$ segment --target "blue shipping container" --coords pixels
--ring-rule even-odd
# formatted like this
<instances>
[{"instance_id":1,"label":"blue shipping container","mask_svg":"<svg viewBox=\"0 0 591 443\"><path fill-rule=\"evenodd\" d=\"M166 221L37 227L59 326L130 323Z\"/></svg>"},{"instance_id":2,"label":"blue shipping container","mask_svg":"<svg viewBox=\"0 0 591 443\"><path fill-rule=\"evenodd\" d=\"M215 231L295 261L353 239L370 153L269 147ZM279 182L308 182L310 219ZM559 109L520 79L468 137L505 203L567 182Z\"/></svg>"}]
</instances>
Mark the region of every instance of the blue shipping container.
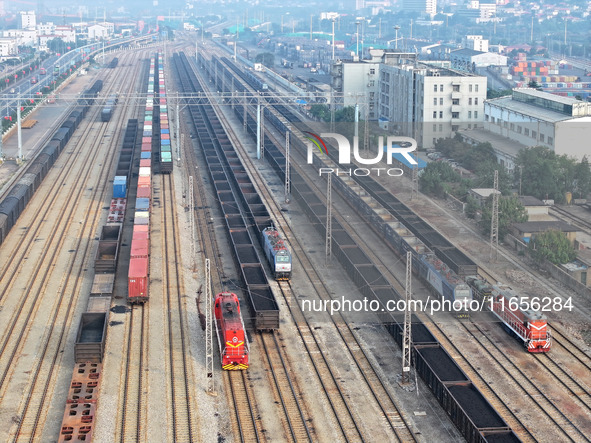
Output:
<instances>
[{"instance_id":1,"label":"blue shipping container","mask_svg":"<svg viewBox=\"0 0 591 443\"><path fill-rule=\"evenodd\" d=\"M113 198L126 198L126 177L124 176L116 176L114 180L113 187Z\"/></svg>"},{"instance_id":2,"label":"blue shipping container","mask_svg":"<svg viewBox=\"0 0 591 443\"><path fill-rule=\"evenodd\" d=\"M148 198L137 198L135 208L136 206L136 211L147 210L149 210L149 203L150 203Z\"/></svg>"},{"instance_id":3,"label":"blue shipping container","mask_svg":"<svg viewBox=\"0 0 591 443\"><path fill-rule=\"evenodd\" d=\"M151 159L151 152L146 151L142 151L144 152L141 152L141 159Z\"/></svg>"}]
</instances>

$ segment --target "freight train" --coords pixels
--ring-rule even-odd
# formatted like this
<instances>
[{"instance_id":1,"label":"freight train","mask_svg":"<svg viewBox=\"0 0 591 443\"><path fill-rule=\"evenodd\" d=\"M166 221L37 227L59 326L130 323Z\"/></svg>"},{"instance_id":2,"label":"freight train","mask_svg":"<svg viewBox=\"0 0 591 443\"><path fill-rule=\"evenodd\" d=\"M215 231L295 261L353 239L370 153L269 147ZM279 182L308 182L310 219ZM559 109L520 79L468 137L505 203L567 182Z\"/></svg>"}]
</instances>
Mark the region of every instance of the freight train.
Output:
<instances>
[{"instance_id":1,"label":"freight train","mask_svg":"<svg viewBox=\"0 0 591 443\"><path fill-rule=\"evenodd\" d=\"M291 253L287 248L277 229L271 226L262 230L262 236L263 248L268 261L276 280L289 280L291 275L292 267Z\"/></svg>"},{"instance_id":2,"label":"freight train","mask_svg":"<svg viewBox=\"0 0 591 443\"><path fill-rule=\"evenodd\" d=\"M249 362L248 356L249 352L249 348L243 320L240 310L240 303L236 294L228 292L223 292L216 295L214 305L214 310L216 322L216 331L220 348L220 353L223 370L243 370L248 368Z\"/></svg>"},{"instance_id":3,"label":"freight train","mask_svg":"<svg viewBox=\"0 0 591 443\"><path fill-rule=\"evenodd\" d=\"M102 80L98 80L83 93L84 99L79 100L77 107L71 111L66 120L61 127L56 130L51 139L43 148L27 168L27 172L12 188L0 203L0 244L2 243L18 219L35 192L62 151L82 119L86 114L91 103L86 98L95 98L102 88L103 84Z\"/></svg>"},{"instance_id":4,"label":"freight train","mask_svg":"<svg viewBox=\"0 0 591 443\"><path fill-rule=\"evenodd\" d=\"M551 334L547 324L547 318L541 312L529 309L529 305L521 307L520 298L511 288L500 285L492 285L479 277L471 276L465 280L473 287L475 293L485 302L485 306L500 320L504 329L511 335L519 340L527 351L533 353L544 353L550 350L552 341Z\"/></svg>"},{"instance_id":5,"label":"freight train","mask_svg":"<svg viewBox=\"0 0 591 443\"><path fill-rule=\"evenodd\" d=\"M128 275L128 290L127 299L129 303L146 303L149 299L150 251L150 224L152 200L152 149L154 133L159 124L159 89L155 87L156 70L155 69L157 56L151 56L146 99L144 113L144 117L138 179L136 190L134 221ZM158 73L162 76L163 68L159 66ZM164 92L164 83L162 87Z\"/></svg>"},{"instance_id":6,"label":"freight train","mask_svg":"<svg viewBox=\"0 0 591 443\"><path fill-rule=\"evenodd\" d=\"M413 360L418 372L430 388L440 403L467 441L480 443L490 441L516 442L520 440L511 429L468 378L449 355L440 346L425 326L413 314L412 341ZM377 300L385 307L388 301L400 299L400 295L387 282L375 266L337 221L332 220L333 252L364 296ZM419 267L417 258L419 253L425 253L425 245L412 239L417 239L399 221L392 221L390 214L378 215L367 205L359 210L374 222L385 236L390 236L392 241L397 241L404 250L414 250L418 253L413 258L413 268ZM325 229L323 217L326 213L326 206L299 174L291 170L292 194L320 235L325 236ZM285 157L273 141L265 137L265 156L282 181L285 177ZM403 318L389 314L384 311L377 315L398 343L402 345ZM204 66L209 65L200 54L199 65ZM223 79L223 73L215 77L225 84L231 83ZM236 110L237 117L242 120L244 113L240 110ZM240 83L234 82L234 87L240 87ZM352 195L351 202L356 199ZM407 238L402 246L402 240Z\"/></svg>"}]
</instances>

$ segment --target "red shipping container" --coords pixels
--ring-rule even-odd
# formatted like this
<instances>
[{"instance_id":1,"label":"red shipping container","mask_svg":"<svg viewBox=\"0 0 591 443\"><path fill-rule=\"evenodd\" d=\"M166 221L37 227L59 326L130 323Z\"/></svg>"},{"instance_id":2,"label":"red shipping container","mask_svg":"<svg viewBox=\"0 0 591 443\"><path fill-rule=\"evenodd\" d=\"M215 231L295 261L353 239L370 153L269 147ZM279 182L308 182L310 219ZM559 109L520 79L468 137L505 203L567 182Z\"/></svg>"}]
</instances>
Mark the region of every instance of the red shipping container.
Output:
<instances>
[{"instance_id":1,"label":"red shipping container","mask_svg":"<svg viewBox=\"0 0 591 443\"><path fill-rule=\"evenodd\" d=\"M149 245L149 232L147 231L140 231L136 232L134 231L132 239L132 251L133 249L133 242L137 240L140 241L144 241L148 242L148 247ZM142 226L149 227L148 225L134 225L137 226Z\"/></svg>"},{"instance_id":2,"label":"red shipping container","mask_svg":"<svg viewBox=\"0 0 591 443\"><path fill-rule=\"evenodd\" d=\"M168 134L161 134L161 139L164 140L170 140L170 135Z\"/></svg>"},{"instance_id":3,"label":"red shipping container","mask_svg":"<svg viewBox=\"0 0 591 443\"><path fill-rule=\"evenodd\" d=\"M169 125L167 124L161 124L161 129L169 129Z\"/></svg>"},{"instance_id":4,"label":"red shipping container","mask_svg":"<svg viewBox=\"0 0 591 443\"><path fill-rule=\"evenodd\" d=\"M151 185L151 181L150 176L142 176L138 177L138 187L143 186L149 186Z\"/></svg>"},{"instance_id":5,"label":"red shipping container","mask_svg":"<svg viewBox=\"0 0 591 443\"><path fill-rule=\"evenodd\" d=\"M128 300L134 302L144 302L148 300L148 258L144 257L140 258L134 258L132 257L129 262L128 283Z\"/></svg>"},{"instance_id":6,"label":"red shipping container","mask_svg":"<svg viewBox=\"0 0 591 443\"><path fill-rule=\"evenodd\" d=\"M149 255L149 243L148 239L143 239L133 238L131 245L131 258L148 257Z\"/></svg>"},{"instance_id":7,"label":"red shipping container","mask_svg":"<svg viewBox=\"0 0 591 443\"><path fill-rule=\"evenodd\" d=\"M140 187L138 185L137 192L137 198L151 198L151 188L149 185L145 185Z\"/></svg>"},{"instance_id":8,"label":"red shipping container","mask_svg":"<svg viewBox=\"0 0 591 443\"><path fill-rule=\"evenodd\" d=\"M151 143L149 144L142 144L141 147L141 151L144 152L151 152Z\"/></svg>"},{"instance_id":9,"label":"red shipping container","mask_svg":"<svg viewBox=\"0 0 591 443\"><path fill-rule=\"evenodd\" d=\"M133 235L135 236L136 233L149 233L149 227L144 225L134 225L133 228Z\"/></svg>"},{"instance_id":10,"label":"red shipping container","mask_svg":"<svg viewBox=\"0 0 591 443\"><path fill-rule=\"evenodd\" d=\"M142 137L142 144L151 144L151 140L152 141L151 137Z\"/></svg>"},{"instance_id":11,"label":"red shipping container","mask_svg":"<svg viewBox=\"0 0 591 443\"><path fill-rule=\"evenodd\" d=\"M151 167L151 159L141 159L140 162L140 167Z\"/></svg>"}]
</instances>

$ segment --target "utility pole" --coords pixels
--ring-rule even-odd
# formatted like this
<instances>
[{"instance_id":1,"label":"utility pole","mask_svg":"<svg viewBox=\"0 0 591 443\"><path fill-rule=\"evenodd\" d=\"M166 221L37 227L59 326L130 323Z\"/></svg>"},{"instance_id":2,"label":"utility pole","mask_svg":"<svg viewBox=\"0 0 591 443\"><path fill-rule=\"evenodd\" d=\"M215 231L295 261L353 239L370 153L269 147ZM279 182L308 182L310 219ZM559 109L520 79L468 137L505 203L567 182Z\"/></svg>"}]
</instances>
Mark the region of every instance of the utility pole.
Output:
<instances>
[{"instance_id":1,"label":"utility pole","mask_svg":"<svg viewBox=\"0 0 591 443\"><path fill-rule=\"evenodd\" d=\"M196 259L196 247L194 215L194 197L193 192L194 194L194 189L193 176L189 176L189 202L188 202L190 218L191 241L192 259L192 264L193 272L196 272L196 266L197 268Z\"/></svg>"},{"instance_id":2,"label":"utility pole","mask_svg":"<svg viewBox=\"0 0 591 443\"><path fill-rule=\"evenodd\" d=\"M210 272L210 259L205 259L205 295L206 305L205 309L206 323L206 364L207 384L207 388L206 392L210 395L216 396L215 385L213 363L213 321L212 316L213 312L212 305L211 277Z\"/></svg>"},{"instance_id":3,"label":"utility pole","mask_svg":"<svg viewBox=\"0 0 591 443\"><path fill-rule=\"evenodd\" d=\"M261 104L260 97L257 97L257 112L256 110L257 122L256 143L257 143L256 147L257 153L257 159L261 159Z\"/></svg>"},{"instance_id":4,"label":"utility pole","mask_svg":"<svg viewBox=\"0 0 591 443\"><path fill-rule=\"evenodd\" d=\"M264 108L263 106L262 111L260 117L260 131L262 135L261 137L260 152L260 159L264 159L265 152L264 137L265 120L264 115Z\"/></svg>"},{"instance_id":5,"label":"utility pole","mask_svg":"<svg viewBox=\"0 0 591 443\"><path fill-rule=\"evenodd\" d=\"M498 196L498 170L495 170L494 175L494 187L492 205L491 227L490 240L490 255L489 257L491 262L497 259L498 255L498 227L499 223Z\"/></svg>"},{"instance_id":6,"label":"utility pole","mask_svg":"<svg viewBox=\"0 0 591 443\"><path fill-rule=\"evenodd\" d=\"M369 150L369 122L368 115L369 111L367 108L364 123L364 152L367 154Z\"/></svg>"},{"instance_id":7,"label":"utility pole","mask_svg":"<svg viewBox=\"0 0 591 443\"><path fill-rule=\"evenodd\" d=\"M330 262L332 254L331 255L332 233L332 180L331 178L333 174L329 173L327 179L327 201L326 224L325 251L325 265L328 266Z\"/></svg>"},{"instance_id":8,"label":"utility pole","mask_svg":"<svg viewBox=\"0 0 591 443\"><path fill-rule=\"evenodd\" d=\"M411 322L410 301L412 298L412 292L411 288L412 280L412 252L407 250L406 259L406 270L405 293L405 311L404 318L403 341L402 375L402 384L406 384L410 382L411 353L412 339Z\"/></svg>"},{"instance_id":9,"label":"utility pole","mask_svg":"<svg viewBox=\"0 0 591 443\"><path fill-rule=\"evenodd\" d=\"M286 141L285 156L286 160L285 169L285 181L284 185L285 203L289 203L290 199L291 188L290 173L290 127L287 127L286 132Z\"/></svg>"},{"instance_id":10,"label":"utility pole","mask_svg":"<svg viewBox=\"0 0 591 443\"><path fill-rule=\"evenodd\" d=\"M19 164L23 161L22 148L21 113L21 104L20 87L19 90L17 102L17 132L18 148L18 152L17 163Z\"/></svg>"}]
</instances>

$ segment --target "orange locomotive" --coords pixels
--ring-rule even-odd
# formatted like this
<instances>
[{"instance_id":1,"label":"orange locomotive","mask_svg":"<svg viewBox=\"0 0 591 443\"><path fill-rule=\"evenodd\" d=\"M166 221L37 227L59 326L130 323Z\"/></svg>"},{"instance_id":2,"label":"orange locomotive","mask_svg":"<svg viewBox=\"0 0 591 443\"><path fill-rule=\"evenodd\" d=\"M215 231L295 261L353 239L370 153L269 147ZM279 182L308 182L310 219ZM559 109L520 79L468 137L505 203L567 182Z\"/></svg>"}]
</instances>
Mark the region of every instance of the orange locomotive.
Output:
<instances>
[{"instance_id":1,"label":"orange locomotive","mask_svg":"<svg viewBox=\"0 0 591 443\"><path fill-rule=\"evenodd\" d=\"M504 328L510 333L522 341L526 350L532 353L540 353L549 352L551 345L551 335L547 323L546 316L537 311L531 310L521 309L518 302L520 298L509 288L501 288L497 286L493 286L492 297L492 311L503 323Z\"/></svg>"},{"instance_id":2,"label":"orange locomotive","mask_svg":"<svg viewBox=\"0 0 591 443\"><path fill-rule=\"evenodd\" d=\"M235 293L223 292L216 295L215 300L215 306L216 330L220 347L220 352L222 363L222 368L226 370L243 370L248 368L248 357L249 349L244 325L240 311L240 306L238 298Z\"/></svg>"}]
</instances>

